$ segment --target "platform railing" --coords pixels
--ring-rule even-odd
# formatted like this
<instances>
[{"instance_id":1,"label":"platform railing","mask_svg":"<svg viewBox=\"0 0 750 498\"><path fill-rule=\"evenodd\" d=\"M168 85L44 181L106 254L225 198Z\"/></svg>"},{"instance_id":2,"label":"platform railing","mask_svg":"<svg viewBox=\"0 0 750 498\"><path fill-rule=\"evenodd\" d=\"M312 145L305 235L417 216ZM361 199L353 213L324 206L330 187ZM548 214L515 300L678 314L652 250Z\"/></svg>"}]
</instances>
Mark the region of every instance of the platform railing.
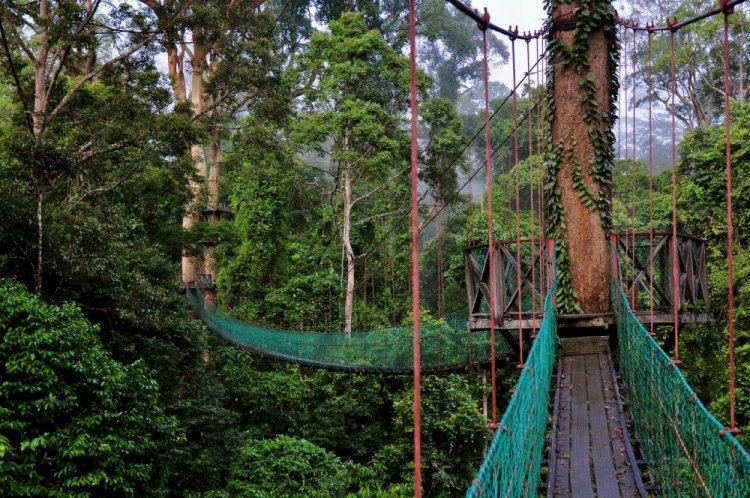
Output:
<instances>
[{"instance_id":1,"label":"platform railing","mask_svg":"<svg viewBox=\"0 0 750 498\"><path fill-rule=\"evenodd\" d=\"M543 456L547 431L547 422L552 372L555 363L557 344L557 319L554 300L556 281L553 277L544 301L544 319L516 384L513 395L501 419L489 448L479 469L466 494L466 498L493 497L504 497L517 498L537 496L541 482Z\"/></svg>"},{"instance_id":2,"label":"platform railing","mask_svg":"<svg viewBox=\"0 0 750 498\"><path fill-rule=\"evenodd\" d=\"M541 318L549 280L548 276L552 274L549 255L554 243L551 238L541 240L521 240L520 245L515 241L499 241L494 243L494 267L495 271L494 292L494 313L496 323L501 324L506 316L518 317L519 307L523 318ZM475 329L488 329L490 306L488 244L471 246L464 250L465 273L470 326ZM518 283L519 255L520 254L521 292Z\"/></svg>"},{"instance_id":3,"label":"platform railing","mask_svg":"<svg viewBox=\"0 0 750 498\"><path fill-rule=\"evenodd\" d=\"M625 382L626 392L637 438L641 441L640 448L647 465L647 471L655 485L654 496L687 496L750 497L750 456L745 449L706 408L683 376L681 371L650 335L632 311L616 274L611 283L613 305L617 324L618 347L617 354L619 370Z\"/></svg>"},{"instance_id":4,"label":"platform railing","mask_svg":"<svg viewBox=\"0 0 750 498\"><path fill-rule=\"evenodd\" d=\"M658 232L656 233L614 234L609 238L616 248L622 279L622 289L633 311L650 310L652 298L654 310L658 313L672 310L675 301L673 279L673 261L677 261L679 282L677 299L680 312L706 312L710 309L706 257L706 244L702 239L689 235L677 234L677 258L674 257L674 238L672 232Z\"/></svg>"}]
</instances>

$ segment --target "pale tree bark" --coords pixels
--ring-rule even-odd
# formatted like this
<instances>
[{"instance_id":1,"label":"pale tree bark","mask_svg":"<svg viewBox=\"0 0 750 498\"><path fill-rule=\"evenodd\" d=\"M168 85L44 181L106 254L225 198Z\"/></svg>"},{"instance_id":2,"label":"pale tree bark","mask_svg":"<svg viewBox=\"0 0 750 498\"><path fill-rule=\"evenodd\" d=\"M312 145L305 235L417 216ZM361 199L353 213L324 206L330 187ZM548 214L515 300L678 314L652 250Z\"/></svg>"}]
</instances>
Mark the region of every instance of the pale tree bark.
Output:
<instances>
[{"instance_id":1,"label":"pale tree bark","mask_svg":"<svg viewBox=\"0 0 750 498\"><path fill-rule=\"evenodd\" d=\"M217 210L220 202L220 192L219 188L220 174L220 168L222 157L221 142L216 132L210 144L209 153L208 204L211 209L208 219L208 223L214 223L221 219ZM218 275L218 264L215 253L215 246L211 244L205 248L204 257L204 265L206 272L211 276L211 280L215 285ZM217 307L217 295L215 286L204 290L205 302L211 306Z\"/></svg>"},{"instance_id":2,"label":"pale tree bark","mask_svg":"<svg viewBox=\"0 0 750 498\"><path fill-rule=\"evenodd\" d=\"M34 61L34 104L32 117L34 141L41 140L44 127L46 92L46 69L48 53L47 23L48 19L48 0L40 0L39 5L40 32L39 30L37 57ZM44 183L43 172L35 170L32 174L36 208L37 240L37 262L34 274L35 292L41 294L43 286L43 252L44 230L43 216L44 194Z\"/></svg>"},{"instance_id":3,"label":"pale tree bark","mask_svg":"<svg viewBox=\"0 0 750 498\"><path fill-rule=\"evenodd\" d=\"M353 202L351 165L347 160L342 167L342 178L344 190L342 230L342 241L345 252L347 265L346 280L345 313L345 330L347 337L351 338L355 285L355 256L351 242L352 214ZM344 138L344 146L345 150L348 148L349 136Z\"/></svg>"},{"instance_id":4,"label":"pale tree bark","mask_svg":"<svg viewBox=\"0 0 750 498\"><path fill-rule=\"evenodd\" d=\"M219 41L211 42L207 40L204 28L200 26L193 26L189 41L185 31L171 36L165 44L168 62L167 66L175 101L177 104L190 102L194 119L199 119L206 113L216 108L217 102L205 90L206 79L217 71L222 47ZM190 146L190 153L194 166L195 178L190 180L189 187L191 198L186 207L182 222L183 229L190 230L195 227L200 220L200 212L198 208L205 193L204 188L209 174L204 144L198 143ZM209 155L216 154L216 160L210 159L212 177L209 181L209 202L215 205L219 203L218 188L220 178L219 165L221 158L219 144L213 141L209 147ZM196 284L199 256L184 251L182 258L182 283L187 287L192 287ZM206 248L204 259L208 273L212 275L212 282L215 282L217 268L212 248ZM227 4L228 17L223 20L221 30L226 32L232 24L231 9L237 5L237 0L231 0ZM185 62L189 60L190 72L190 93L187 92ZM216 291L212 288L206 291L206 299L215 305ZM265 0L254 0L245 7L254 9L263 4ZM145 4L157 12L155 0L140 0ZM192 0L192 6L200 7L204 4L204 0ZM217 220L210 218L209 223ZM210 58L211 62L210 68L208 62ZM163 0L169 4L170 0ZM157 5L166 6L162 3Z\"/></svg>"},{"instance_id":5,"label":"pale tree bark","mask_svg":"<svg viewBox=\"0 0 750 498\"><path fill-rule=\"evenodd\" d=\"M63 43L56 45L54 40L50 40L48 27L59 13L51 9L49 0L38 0L38 19L27 26L34 31L30 34L25 31L26 27L15 26L7 11L1 20L4 26L8 26L10 37L29 60L34 69L33 104L30 113L30 132L34 141L39 144L43 138L46 128L67 106L74 95L107 68L131 56L152 40L155 35L148 36L97 66L95 48L90 52L86 63L78 72L76 81L56 103L52 103L52 95L56 89L59 78L63 72L72 45ZM32 184L34 196L37 252L33 269L35 291L40 294L43 288L44 252L44 209L46 184L48 180L45 165L35 164L32 173ZM85 13L76 27L73 35L81 34L91 25L101 1L85 1L83 5ZM17 76L9 53L8 62L11 72L14 76L19 98L24 102L24 93ZM2 35L5 52L9 51L6 38L6 33L3 28ZM26 42L33 38L33 43Z\"/></svg>"}]
</instances>

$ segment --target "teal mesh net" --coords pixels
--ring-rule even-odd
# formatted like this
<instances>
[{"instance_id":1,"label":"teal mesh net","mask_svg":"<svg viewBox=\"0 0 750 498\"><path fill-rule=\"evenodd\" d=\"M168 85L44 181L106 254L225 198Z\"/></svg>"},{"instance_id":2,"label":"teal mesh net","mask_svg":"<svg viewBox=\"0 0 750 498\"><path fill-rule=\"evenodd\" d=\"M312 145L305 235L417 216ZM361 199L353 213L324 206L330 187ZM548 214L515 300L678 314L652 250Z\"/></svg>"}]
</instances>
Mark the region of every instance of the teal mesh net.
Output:
<instances>
[{"instance_id":1,"label":"teal mesh net","mask_svg":"<svg viewBox=\"0 0 750 498\"><path fill-rule=\"evenodd\" d=\"M519 378L513 395L504 413L494 438L475 478L465 496L471 498L483 496L500 497L522 497L537 496L540 483L542 458L545 442L551 377L556 355L557 337L557 319L553 303L553 297L556 291L555 283L545 299L543 322L526 361L526 365Z\"/></svg>"},{"instance_id":2,"label":"teal mesh net","mask_svg":"<svg viewBox=\"0 0 750 498\"><path fill-rule=\"evenodd\" d=\"M274 329L250 324L237 319L218 310L210 310L205 307L203 297L199 289L188 289L186 295L195 312L211 331L230 342L264 356L310 366L330 369L369 372L411 373L413 366L413 331L411 325L381 329L354 331L349 338L344 332L316 332ZM438 325L422 325L421 330L421 367L424 372L462 369L470 365L486 363L491 360L489 331L469 331L466 310L448 314ZM509 354L511 350L507 343L501 339L496 342L496 355L501 356Z\"/></svg>"},{"instance_id":3,"label":"teal mesh net","mask_svg":"<svg viewBox=\"0 0 750 498\"><path fill-rule=\"evenodd\" d=\"M750 497L750 455L730 433L722 433L723 426L702 404L679 370L635 317L620 286L613 279L612 286L613 306L617 321L619 369L625 381L636 435L641 441L641 450L658 489L658 496L676 496Z\"/></svg>"}]
</instances>

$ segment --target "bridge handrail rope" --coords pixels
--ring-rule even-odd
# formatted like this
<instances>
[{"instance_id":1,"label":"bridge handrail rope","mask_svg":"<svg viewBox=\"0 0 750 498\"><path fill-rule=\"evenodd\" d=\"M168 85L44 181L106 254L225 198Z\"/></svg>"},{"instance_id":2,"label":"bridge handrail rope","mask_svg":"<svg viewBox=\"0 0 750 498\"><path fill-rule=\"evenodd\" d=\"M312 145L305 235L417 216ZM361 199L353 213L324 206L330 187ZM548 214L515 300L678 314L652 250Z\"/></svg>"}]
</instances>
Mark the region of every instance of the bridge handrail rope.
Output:
<instances>
[{"instance_id":1,"label":"bridge handrail rope","mask_svg":"<svg viewBox=\"0 0 750 498\"><path fill-rule=\"evenodd\" d=\"M701 495L717 497L750 496L750 455L734 436L707 410L675 364L657 343L631 310L626 296L619 284L618 275L613 275L611 281L612 306L617 320L618 348L618 365L626 385L628 399L637 437L641 440L641 450L655 481L661 488L656 495L679 496L696 492ZM613 262L618 258L616 249L612 245Z\"/></svg>"},{"instance_id":2,"label":"bridge handrail rope","mask_svg":"<svg viewBox=\"0 0 750 498\"><path fill-rule=\"evenodd\" d=\"M348 339L344 331L320 332L275 329L247 323L218 310L206 309L201 289L187 289L186 295L194 311L212 332L229 342L265 357L320 368L358 372L412 373L412 326L408 325L379 329L353 331ZM468 311L462 310L446 315L442 323L435 325L423 324L421 328L422 370L426 372L461 370L471 365L488 363L491 357L489 332L468 331ZM497 355L502 357L511 354L511 348L501 341L497 346Z\"/></svg>"},{"instance_id":3,"label":"bridge handrail rope","mask_svg":"<svg viewBox=\"0 0 750 498\"><path fill-rule=\"evenodd\" d=\"M557 318L554 301L557 285L556 277L551 285L544 304L544 317L510 401L501 419L493 439L482 463L466 494L466 498L476 498L486 496L519 497L536 496L540 482L542 457L545 445L550 387L553 366L555 362L557 341Z\"/></svg>"}]
</instances>

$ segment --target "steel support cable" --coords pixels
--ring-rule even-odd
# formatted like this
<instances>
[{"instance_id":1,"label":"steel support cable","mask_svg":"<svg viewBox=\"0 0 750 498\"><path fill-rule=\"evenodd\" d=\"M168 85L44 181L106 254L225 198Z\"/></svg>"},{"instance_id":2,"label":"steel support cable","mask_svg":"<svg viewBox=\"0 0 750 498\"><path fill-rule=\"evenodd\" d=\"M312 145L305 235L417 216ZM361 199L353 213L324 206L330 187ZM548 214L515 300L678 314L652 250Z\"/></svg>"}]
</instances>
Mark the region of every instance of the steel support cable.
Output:
<instances>
[{"instance_id":1,"label":"steel support cable","mask_svg":"<svg viewBox=\"0 0 750 498\"><path fill-rule=\"evenodd\" d=\"M369 253L382 246L395 231L409 216L409 210L398 218L388 232L377 241L366 248L363 254ZM485 128L483 124L476 132L472 138L465 144L463 148L449 164L449 165L440 171L437 177L442 178L454 168L456 164L463 154L471 145L482 132ZM524 81L518 82L514 89L509 93L505 97L498 107L494 110L490 116L491 121L511 98L513 93ZM458 199L458 195L453 195L450 202L443 205L437 212L441 212ZM419 198L420 204L435 187L430 186L422 194ZM533 70L544 58L546 54L546 50L532 67ZM458 190L458 192L471 183L467 182ZM470 180L475 177L478 171L470 176ZM493 150L493 157L497 150L497 148ZM429 219L434 221L434 215ZM422 223L424 227L428 223ZM503 143L507 143L507 138ZM484 163L480 169L484 168Z\"/></svg>"},{"instance_id":2,"label":"steel support cable","mask_svg":"<svg viewBox=\"0 0 750 498\"><path fill-rule=\"evenodd\" d=\"M504 35L511 40L515 39L519 39L529 40L541 36L541 34L545 32L545 27L530 34L519 35L517 30L504 29L487 21L485 22L484 17L477 11L471 8L458 0L445 0L462 13L471 18L478 24L484 24L486 28Z\"/></svg>"},{"instance_id":3,"label":"steel support cable","mask_svg":"<svg viewBox=\"0 0 750 498\"><path fill-rule=\"evenodd\" d=\"M724 35L723 40L724 98L725 112L725 151L727 206L727 246L728 268L728 321L729 343L729 385L730 407L730 426L727 430L733 434L739 433L740 429L736 426L735 371L735 354L734 291L733 236L734 232L733 221L732 184L731 134L729 63L729 28L728 17L731 12L728 0L720 0L723 18Z\"/></svg>"},{"instance_id":4,"label":"steel support cable","mask_svg":"<svg viewBox=\"0 0 750 498\"><path fill-rule=\"evenodd\" d=\"M536 287L535 264L535 232L534 228L535 220L534 204L535 200L534 192L535 188L534 182L533 151L533 140L532 119L528 119L528 150L529 172L530 218L531 262L532 292L531 290L532 326L532 338L536 336L536 326L535 322L536 316L535 293ZM528 103L529 115L532 105L532 96L530 58L530 40L526 40L528 88Z\"/></svg>"},{"instance_id":5,"label":"steel support cable","mask_svg":"<svg viewBox=\"0 0 750 498\"><path fill-rule=\"evenodd\" d=\"M682 28L695 23L712 16L725 12L731 13L732 9L736 6L746 2L748 0L719 0L720 6L709 10L681 21L679 21L675 18L668 20L665 25L656 26L652 24L648 24L641 26L632 21L620 18L617 19L617 23L623 26L629 27L635 30L651 32L675 32Z\"/></svg>"},{"instance_id":6,"label":"steel support cable","mask_svg":"<svg viewBox=\"0 0 750 498\"><path fill-rule=\"evenodd\" d=\"M676 166L676 114L675 99L676 89L675 66L675 46L674 37L675 31L670 31L670 67L671 89L671 123L672 141L671 145L672 159L672 240L671 246L672 258L672 297L673 311L674 343L673 362L677 365L681 364L679 357L679 309L680 305L679 284L679 261L677 235Z\"/></svg>"},{"instance_id":7,"label":"steel support cable","mask_svg":"<svg viewBox=\"0 0 750 498\"><path fill-rule=\"evenodd\" d=\"M449 206L459 199L461 193L474 179L479 173L485 169L486 161L478 167L446 202L441 204L439 208L423 221L420 229L420 233L433 221ZM505 137L502 142L492 150L492 158L496 155L500 148L507 144L513 135L513 130ZM528 113L520 118L518 124L514 129L517 130L520 125L524 123L526 119L530 119L530 113ZM385 239L381 239L378 243L372 245L368 252L382 245ZM397 256L393 255L385 261L386 264L394 261ZM536 111L537 107L542 104L538 101L530 112Z\"/></svg>"},{"instance_id":8,"label":"steel support cable","mask_svg":"<svg viewBox=\"0 0 750 498\"><path fill-rule=\"evenodd\" d=\"M514 145L515 180L516 210L515 214L516 220L516 251L517 255L516 260L517 286L518 291L517 298L519 348L519 368L523 368L524 364L523 349L522 303L523 301L523 295L521 269L521 249L520 226L520 177L519 154L518 131L518 104L516 78L516 67L515 38L511 38L512 67L513 83L514 88L513 97L513 122L514 126L513 137ZM526 115L531 115L529 110Z\"/></svg>"},{"instance_id":9,"label":"steel support cable","mask_svg":"<svg viewBox=\"0 0 750 498\"><path fill-rule=\"evenodd\" d=\"M483 69L485 116L485 157L486 179L488 241L489 299L491 363L491 395L492 399L491 408L492 421L491 427L494 431L497 427L497 404L496 381L496 355L495 290L495 278L493 228L493 202L491 146L491 131L489 105L489 73L487 55L487 29L490 19L489 14L485 8L482 23L476 23L482 33Z\"/></svg>"},{"instance_id":10,"label":"steel support cable","mask_svg":"<svg viewBox=\"0 0 750 498\"><path fill-rule=\"evenodd\" d=\"M484 162L451 197L449 202L442 203L439 209L434 213L423 221L421 231L425 229L428 224L435 220L437 214L441 213L449 206L459 199L458 195L467 185L471 186L471 182L478 173L485 167ZM367 254L381 247L402 223L406 220L409 215L409 210L398 218L387 232L374 243L369 246L364 250L363 254ZM484 129L484 124L483 124L458 155L450 164L439 173L438 177L443 177L455 164L463 154ZM513 92L523 83L523 79L515 85L514 90L507 94L498 107L494 110L490 116L491 121L510 99ZM420 196L419 200L420 204L434 187L430 187ZM543 60L547 49L532 67L533 70ZM509 134L502 143L501 146L505 144L513 134ZM493 157L497 152L500 147L496 147L492 153ZM388 261L393 261L396 256L392 256Z\"/></svg>"},{"instance_id":11,"label":"steel support cable","mask_svg":"<svg viewBox=\"0 0 750 498\"><path fill-rule=\"evenodd\" d=\"M650 324L649 335L655 336L654 325L654 267L653 250L654 228L654 209L653 186L654 167L653 152L652 100L653 82L652 51L652 33L648 31L648 119L649 123L648 127L649 167L649 289L650 311Z\"/></svg>"},{"instance_id":12,"label":"steel support cable","mask_svg":"<svg viewBox=\"0 0 750 498\"><path fill-rule=\"evenodd\" d=\"M423 221L423 227L426 227L428 223L435 219L436 216L449 205L457 200L461 191L484 169L486 163L482 163L482 165L471 174L467 180L456 192L447 203L429 217L427 220ZM518 129L518 126L524 124L526 119L530 119L530 115L527 114L519 119L518 124L504 139L500 144L493 149L492 154L493 158L502 146L504 146L513 136L513 131ZM538 102L531 111L536 111L536 106L541 105Z\"/></svg>"},{"instance_id":13,"label":"steel support cable","mask_svg":"<svg viewBox=\"0 0 750 498\"><path fill-rule=\"evenodd\" d=\"M410 73L411 142L411 255L413 334L413 405L414 471L414 498L421 498L421 366L420 333L419 256L419 235L418 164L417 121L418 112L416 82L416 23L415 0L409 0L408 4L409 12Z\"/></svg>"}]
</instances>

